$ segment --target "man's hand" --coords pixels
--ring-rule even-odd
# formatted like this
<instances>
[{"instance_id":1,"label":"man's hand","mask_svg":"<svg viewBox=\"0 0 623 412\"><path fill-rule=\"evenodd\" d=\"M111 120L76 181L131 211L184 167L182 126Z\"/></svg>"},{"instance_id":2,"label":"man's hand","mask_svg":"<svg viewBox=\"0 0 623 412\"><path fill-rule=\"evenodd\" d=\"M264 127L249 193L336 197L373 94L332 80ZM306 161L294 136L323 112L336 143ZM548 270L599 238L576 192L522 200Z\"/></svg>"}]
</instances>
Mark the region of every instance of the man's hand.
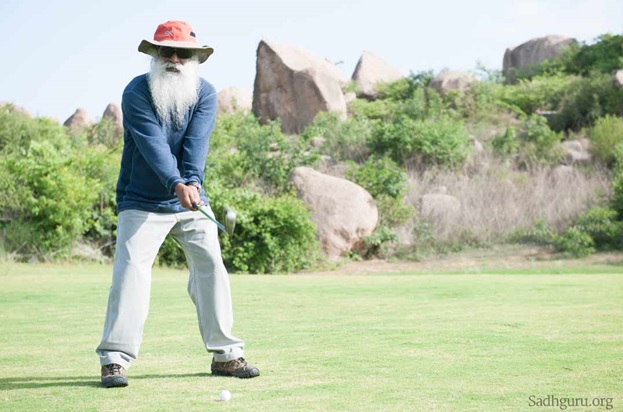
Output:
<instances>
[{"instance_id":1,"label":"man's hand","mask_svg":"<svg viewBox=\"0 0 623 412\"><path fill-rule=\"evenodd\" d=\"M203 202L201 201L198 188L194 186L188 186L182 183L178 183L174 189L175 193L179 200L182 206L190 210L198 210L192 206L194 204L199 205L203 205Z\"/></svg>"}]
</instances>

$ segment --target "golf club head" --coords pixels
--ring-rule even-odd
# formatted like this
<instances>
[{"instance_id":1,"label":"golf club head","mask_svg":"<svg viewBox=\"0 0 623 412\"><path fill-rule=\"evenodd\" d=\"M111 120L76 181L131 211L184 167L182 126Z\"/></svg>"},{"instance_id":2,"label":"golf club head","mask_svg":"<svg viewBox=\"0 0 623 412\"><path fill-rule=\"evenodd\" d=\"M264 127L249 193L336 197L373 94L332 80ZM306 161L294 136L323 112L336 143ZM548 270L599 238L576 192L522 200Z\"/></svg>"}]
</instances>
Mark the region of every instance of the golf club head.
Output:
<instances>
[{"instance_id":1,"label":"golf club head","mask_svg":"<svg viewBox=\"0 0 623 412\"><path fill-rule=\"evenodd\" d=\"M229 209L225 209L224 224L224 225L229 236L232 236L235 228L236 222L236 214L233 210Z\"/></svg>"}]
</instances>

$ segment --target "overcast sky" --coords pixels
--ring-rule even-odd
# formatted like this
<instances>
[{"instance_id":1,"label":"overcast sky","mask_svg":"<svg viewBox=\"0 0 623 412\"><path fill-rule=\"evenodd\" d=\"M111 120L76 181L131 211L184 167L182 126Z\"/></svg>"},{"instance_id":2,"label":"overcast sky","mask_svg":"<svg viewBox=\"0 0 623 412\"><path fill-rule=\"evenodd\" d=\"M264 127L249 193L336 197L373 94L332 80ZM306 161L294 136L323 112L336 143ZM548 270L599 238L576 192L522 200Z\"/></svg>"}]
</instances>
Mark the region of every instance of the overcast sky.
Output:
<instances>
[{"instance_id":1,"label":"overcast sky","mask_svg":"<svg viewBox=\"0 0 623 412\"><path fill-rule=\"evenodd\" d=\"M79 107L84 107L94 120L100 120L107 103L119 103L122 90L133 77L148 70L150 58L136 50L143 38L151 39L158 24L168 20L185 20L191 23L200 43L212 46L216 51L201 68L201 74L219 89L235 86L252 90L255 73L255 54L258 43L263 38L296 45L335 63L350 77L363 50L375 53L406 73L424 70L474 70L479 63L490 69L501 69L505 49L551 33L565 35L589 43L603 33L623 34L623 0L435 0L431 1L409 0L234 0L218 1L178 0L174 1L118 0L99 1L87 0L1 0L0 5L1 40L3 56L0 68L0 100L23 106L34 115L52 117L63 122Z\"/></svg>"}]
</instances>

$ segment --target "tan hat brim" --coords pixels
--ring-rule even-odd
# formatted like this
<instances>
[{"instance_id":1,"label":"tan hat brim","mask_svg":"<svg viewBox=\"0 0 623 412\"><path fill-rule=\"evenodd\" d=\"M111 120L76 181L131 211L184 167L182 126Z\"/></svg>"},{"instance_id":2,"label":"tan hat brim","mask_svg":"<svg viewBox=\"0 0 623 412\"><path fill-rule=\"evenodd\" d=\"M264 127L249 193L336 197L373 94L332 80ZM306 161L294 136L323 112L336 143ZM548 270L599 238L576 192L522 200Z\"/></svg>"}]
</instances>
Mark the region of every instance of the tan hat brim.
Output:
<instances>
[{"instance_id":1,"label":"tan hat brim","mask_svg":"<svg viewBox=\"0 0 623 412\"><path fill-rule=\"evenodd\" d=\"M194 50L197 56L200 64L205 62L208 58L214 52L213 48L206 46L198 46L194 43L189 42L171 41L163 41L161 42L155 41L144 40L139 44L138 51L154 57L158 57L158 53L157 48L161 46Z\"/></svg>"}]
</instances>

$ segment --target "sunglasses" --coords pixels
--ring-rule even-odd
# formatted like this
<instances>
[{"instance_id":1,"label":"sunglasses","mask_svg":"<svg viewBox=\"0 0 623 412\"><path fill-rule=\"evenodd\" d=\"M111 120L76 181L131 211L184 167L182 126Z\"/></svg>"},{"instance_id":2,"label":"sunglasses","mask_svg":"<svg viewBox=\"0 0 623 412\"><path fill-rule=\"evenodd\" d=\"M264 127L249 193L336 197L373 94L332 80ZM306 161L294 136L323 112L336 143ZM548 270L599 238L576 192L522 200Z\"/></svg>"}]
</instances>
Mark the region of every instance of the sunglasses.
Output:
<instances>
[{"instance_id":1,"label":"sunglasses","mask_svg":"<svg viewBox=\"0 0 623 412\"><path fill-rule=\"evenodd\" d=\"M158 55L163 58L169 58L176 54L178 58L183 59L187 59L191 58L194 54L192 50L188 49L174 48L162 46L158 48Z\"/></svg>"}]
</instances>

